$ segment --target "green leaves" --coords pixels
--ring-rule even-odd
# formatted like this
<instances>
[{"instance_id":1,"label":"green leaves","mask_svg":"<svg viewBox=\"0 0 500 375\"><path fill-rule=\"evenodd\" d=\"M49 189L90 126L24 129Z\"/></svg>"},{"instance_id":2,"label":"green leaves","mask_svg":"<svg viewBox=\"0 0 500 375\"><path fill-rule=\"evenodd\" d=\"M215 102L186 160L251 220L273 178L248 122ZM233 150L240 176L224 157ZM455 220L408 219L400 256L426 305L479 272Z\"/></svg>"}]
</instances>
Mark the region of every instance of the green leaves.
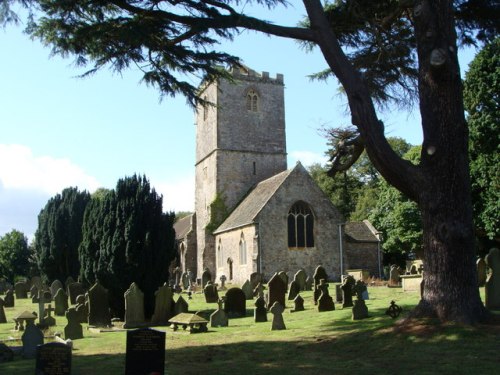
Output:
<instances>
[{"instance_id":1,"label":"green leaves","mask_svg":"<svg viewBox=\"0 0 500 375\"><path fill-rule=\"evenodd\" d=\"M28 276L30 265L30 251L28 245L28 241L25 235L20 231L13 229L12 231L0 237L0 278L4 278L13 283L16 276Z\"/></svg>"}]
</instances>

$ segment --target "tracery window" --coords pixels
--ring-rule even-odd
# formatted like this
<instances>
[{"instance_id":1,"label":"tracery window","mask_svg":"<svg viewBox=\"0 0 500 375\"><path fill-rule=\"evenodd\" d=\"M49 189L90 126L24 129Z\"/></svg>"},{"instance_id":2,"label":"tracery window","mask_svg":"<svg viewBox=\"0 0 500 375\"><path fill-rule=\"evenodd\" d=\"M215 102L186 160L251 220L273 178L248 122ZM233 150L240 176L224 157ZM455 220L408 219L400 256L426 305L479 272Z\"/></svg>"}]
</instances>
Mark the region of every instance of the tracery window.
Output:
<instances>
[{"instance_id":1,"label":"tracery window","mask_svg":"<svg viewBox=\"0 0 500 375\"><path fill-rule=\"evenodd\" d=\"M258 111L259 101L259 97L256 91L254 90L250 90L247 92L246 101L246 107L248 111L256 112Z\"/></svg>"},{"instance_id":2,"label":"tracery window","mask_svg":"<svg viewBox=\"0 0 500 375\"><path fill-rule=\"evenodd\" d=\"M239 245L239 256L240 264L242 265L246 264L246 260L247 256L246 251L246 242L243 233L241 233L241 235Z\"/></svg>"},{"instance_id":3,"label":"tracery window","mask_svg":"<svg viewBox=\"0 0 500 375\"><path fill-rule=\"evenodd\" d=\"M289 211L287 220L288 230L288 248L305 248L314 247L314 216L308 204L302 201L296 201Z\"/></svg>"}]
</instances>

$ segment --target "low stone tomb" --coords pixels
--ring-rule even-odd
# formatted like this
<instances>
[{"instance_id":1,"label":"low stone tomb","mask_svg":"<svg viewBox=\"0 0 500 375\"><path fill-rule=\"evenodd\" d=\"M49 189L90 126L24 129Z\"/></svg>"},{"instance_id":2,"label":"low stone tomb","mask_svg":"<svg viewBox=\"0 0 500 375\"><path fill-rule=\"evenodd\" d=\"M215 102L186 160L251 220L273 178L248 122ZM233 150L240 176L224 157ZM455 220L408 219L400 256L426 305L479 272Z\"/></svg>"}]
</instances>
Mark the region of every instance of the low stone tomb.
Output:
<instances>
[{"instance_id":1,"label":"low stone tomb","mask_svg":"<svg viewBox=\"0 0 500 375\"><path fill-rule=\"evenodd\" d=\"M402 287L404 292L415 291L420 291L421 287L421 283L423 279L422 275L417 273L418 274L402 275L400 277L402 281Z\"/></svg>"},{"instance_id":2,"label":"low stone tomb","mask_svg":"<svg viewBox=\"0 0 500 375\"><path fill-rule=\"evenodd\" d=\"M280 304L280 303L276 301L271 307L270 311L273 315L272 324L271 330L286 330L286 327L284 322L283 317L284 306Z\"/></svg>"},{"instance_id":3,"label":"low stone tomb","mask_svg":"<svg viewBox=\"0 0 500 375\"><path fill-rule=\"evenodd\" d=\"M210 317L210 326L213 327L227 327L228 325L228 317L224 310L223 309L223 305L224 301L220 298L218 301L218 309L211 314Z\"/></svg>"},{"instance_id":4,"label":"low stone tomb","mask_svg":"<svg viewBox=\"0 0 500 375\"><path fill-rule=\"evenodd\" d=\"M27 326L22 336L23 350L23 358L35 358L36 354L36 349L38 345L42 345L44 342L44 336L42 331L31 322Z\"/></svg>"},{"instance_id":5,"label":"low stone tomb","mask_svg":"<svg viewBox=\"0 0 500 375\"><path fill-rule=\"evenodd\" d=\"M485 307L492 310L500 310L500 251L498 248L494 248L489 251L485 258L486 265L490 268L491 272L486 281L485 286Z\"/></svg>"},{"instance_id":6,"label":"low stone tomb","mask_svg":"<svg viewBox=\"0 0 500 375\"><path fill-rule=\"evenodd\" d=\"M244 293L247 300L252 300L253 298L253 289L249 280L246 280L242 286L241 288Z\"/></svg>"},{"instance_id":7,"label":"low stone tomb","mask_svg":"<svg viewBox=\"0 0 500 375\"><path fill-rule=\"evenodd\" d=\"M4 308L5 303L3 299L0 296L0 324L3 323L7 323L7 321Z\"/></svg>"},{"instance_id":8,"label":"low stone tomb","mask_svg":"<svg viewBox=\"0 0 500 375\"><path fill-rule=\"evenodd\" d=\"M206 285L204 289L203 288L206 303L217 303L219 299L217 287L218 286L209 281Z\"/></svg>"},{"instance_id":9,"label":"low stone tomb","mask_svg":"<svg viewBox=\"0 0 500 375\"><path fill-rule=\"evenodd\" d=\"M243 291L240 288L234 287L229 289L226 293L225 298L225 303L224 310L230 318L233 317L244 317L246 314L246 297Z\"/></svg>"},{"instance_id":10,"label":"low stone tomb","mask_svg":"<svg viewBox=\"0 0 500 375\"><path fill-rule=\"evenodd\" d=\"M259 296L255 301L254 317L254 321L257 322L267 322L267 314L266 303L263 297L264 296Z\"/></svg>"},{"instance_id":11,"label":"low stone tomb","mask_svg":"<svg viewBox=\"0 0 500 375\"><path fill-rule=\"evenodd\" d=\"M77 312L75 307L72 307L67 310L65 315L67 319L68 323L64 329L64 336L66 340L69 339L74 340L83 338L83 329L81 323L80 325L80 320L79 313Z\"/></svg>"},{"instance_id":12,"label":"low stone tomb","mask_svg":"<svg viewBox=\"0 0 500 375\"><path fill-rule=\"evenodd\" d=\"M349 269L345 271L348 273L347 274L354 277L355 280L360 280L365 281L369 279L370 277L370 273L368 270L360 269Z\"/></svg>"},{"instance_id":13,"label":"low stone tomb","mask_svg":"<svg viewBox=\"0 0 500 375\"><path fill-rule=\"evenodd\" d=\"M71 374L72 354L72 349L70 346L57 342L46 343L48 344L39 345L36 349L36 365L35 374L39 375L60 375Z\"/></svg>"},{"instance_id":14,"label":"low stone tomb","mask_svg":"<svg viewBox=\"0 0 500 375\"><path fill-rule=\"evenodd\" d=\"M294 302L294 307L290 312L294 313L292 312L304 311L304 300L299 294L295 297Z\"/></svg>"},{"instance_id":15,"label":"low stone tomb","mask_svg":"<svg viewBox=\"0 0 500 375\"><path fill-rule=\"evenodd\" d=\"M125 375L146 375L150 374L161 375L165 374L165 350L166 336L165 332L148 328L139 328L141 329L131 330L127 332L126 346Z\"/></svg>"},{"instance_id":16,"label":"low stone tomb","mask_svg":"<svg viewBox=\"0 0 500 375\"><path fill-rule=\"evenodd\" d=\"M208 331L207 327L208 321L200 316L196 314L182 313L175 316L169 320L170 326L174 331L178 330L179 326L191 333L200 333Z\"/></svg>"},{"instance_id":17,"label":"low stone tomb","mask_svg":"<svg viewBox=\"0 0 500 375\"><path fill-rule=\"evenodd\" d=\"M25 329L25 325L34 324L34 322L37 318L38 317L34 314L28 311L24 311L13 319L16 324L15 326L15 330L20 331L24 331Z\"/></svg>"}]
</instances>

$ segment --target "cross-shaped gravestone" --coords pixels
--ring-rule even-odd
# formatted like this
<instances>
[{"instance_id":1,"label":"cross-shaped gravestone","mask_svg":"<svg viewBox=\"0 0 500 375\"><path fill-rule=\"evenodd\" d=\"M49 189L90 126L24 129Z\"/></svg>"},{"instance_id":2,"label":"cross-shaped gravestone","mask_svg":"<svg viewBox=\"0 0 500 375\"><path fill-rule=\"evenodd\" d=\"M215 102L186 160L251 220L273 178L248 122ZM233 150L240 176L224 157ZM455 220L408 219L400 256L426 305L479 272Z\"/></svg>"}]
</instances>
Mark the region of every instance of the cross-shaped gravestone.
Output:
<instances>
[{"instance_id":1,"label":"cross-shaped gravestone","mask_svg":"<svg viewBox=\"0 0 500 375\"><path fill-rule=\"evenodd\" d=\"M221 275L219 279L221 283L221 285L219 289L222 291L226 290L225 283L227 279L228 278L224 275Z\"/></svg>"},{"instance_id":2,"label":"cross-shaped gravestone","mask_svg":"<svg viewBox=\"0 0 500 375\"><path fill-rule=\"evenodd\" d=\"M285 330L286 328L283 318L283 313L285 308L280 303L276 301L272 306L270 310L270 311L273 315L272 324L271 330Z\"/></svg>"},{"instance_id":3,"label":"cross-shaped gravestone","mask_svg":"<svg viewBox=\"0 0 500 375\"><path fill-rule=\"evenodd\" d=\"M500 250L497 248L492 248L489 252L485 259L486 264L490 268L491 272L486 282L485 287L485 304L486 308L494 310L500 309Z\"/></svg>"},{"instance_id":4,"label":"cross-shaped gravestone","mask_svg":"<svg viewBox=\"0 0 500 375\"><path fill-rule=\"evenodd\" d=\"M44 324L49 327L51 326L55 326L56 325L56 321L54 317L51 316L51 313L56 311L55 310L49 303L48 307L45 308L45 312L46 316L44 316Z\"/></svg>"}]
</instances>

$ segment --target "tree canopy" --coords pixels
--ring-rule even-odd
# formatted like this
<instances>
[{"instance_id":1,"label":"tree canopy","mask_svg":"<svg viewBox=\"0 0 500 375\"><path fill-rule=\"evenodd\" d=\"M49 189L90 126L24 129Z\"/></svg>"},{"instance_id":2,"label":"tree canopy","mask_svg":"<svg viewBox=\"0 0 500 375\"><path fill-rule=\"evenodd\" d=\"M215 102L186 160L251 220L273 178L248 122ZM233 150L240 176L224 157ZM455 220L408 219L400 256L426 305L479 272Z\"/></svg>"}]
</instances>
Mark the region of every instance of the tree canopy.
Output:
<instances>
[{"instance_id":1,"label":"tree canopy","mask_svg":"<svg viewBox=\"0 0 500 375\"><path fill-rule=\"evenodd\" d=\"M0 237L0 277L13 282L16 276L28 276L30 268L30 251L27 237L20 231L13 229L12 231Z\"/></svg>"}]
</instances>

